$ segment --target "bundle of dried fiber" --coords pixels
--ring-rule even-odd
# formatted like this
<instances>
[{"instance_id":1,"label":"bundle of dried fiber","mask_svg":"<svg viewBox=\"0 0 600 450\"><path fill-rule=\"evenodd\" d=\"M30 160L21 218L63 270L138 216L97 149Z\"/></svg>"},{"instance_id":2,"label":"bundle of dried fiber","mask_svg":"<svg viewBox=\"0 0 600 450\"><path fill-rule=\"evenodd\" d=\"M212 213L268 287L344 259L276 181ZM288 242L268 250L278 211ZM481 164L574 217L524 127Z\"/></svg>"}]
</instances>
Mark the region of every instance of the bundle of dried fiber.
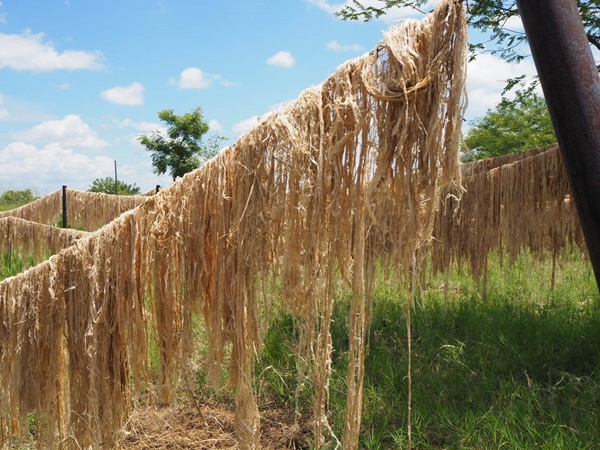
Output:
<instances>
[{"instance_id":1,"label":"bundle of dried fiber","mask_svg":"<svg viewBox=\"0 0 600 450\"><path fill-rule=\"evenodd\" d=\"M455 199L446 198L446 206L436 220L435 237L437 242L433 252L433 266L435 270L445 270L454 262L468 262L476 279L485 278L488 254L493 251L507 253L510 262L527 250L539 258L549 255L554 259L565 247L575 245L584 251L585 245L575 206L571 200L569 186L557 145L467 164L463 168L463 184L466 191L456 209Z\"/></svg>"},{"instance_id":2,"label":"bundle of dried fiber","mask_svg":"<svg viewBox=\"0 0 600 450\"><path fill-rule=\"evenodd\" d=\"M86 232L76 230L57 228L49 225L45 225L25 220L15 217L0 218L0 255L7 251L11 257L18 257L24 259L32 256L36 261L40 261L50 255L58 253L60 250L69 246L76 240L86 235Z\"/></svg>"},{"instance_id":3,"label":"bundle of dried fiber","mask_svg":"<svg viewBox=\"0 0 600 450\"><path fill-rule=\"evenodd\" d=\"M70 226L81 227L89 231L94 231L108 223L121 214L142 204L149 198L145 195L133 196L121 196L66 189L67 205L67 215ZM0 217L16 217L35 222L48 225L55 225L62 217L62 191L57 191L49 195L24 206L5 212L0 212Z\"/></svg>"},{"instance_id":4,"label":"bundle of dried fiber","mask_svg":"<svg viewBox=\"0 0 600 450\"><path fill-rule=\"evenodd\" d=\"M93 231L98 229L111 221L123 213L136 207L144 203L149 198L143 195L135 196L115 195L67 189L67 214L70 225L74 227L80 227L88 231Z\"/></svg>"},{"instance_id":5,"label":"bundle of dried fiber","mask_svg":"<svg viewBox=\"0 0 600 450\"><path fill-rule=\"evenodd\" d=\"M267 119L197 171L188 174L147 201L28 272L0 283L0 395L0 421L3 428L32 409L49 428L40 435L44 442L60 439L66 448L109 448L128 411L132 379L137 387L148 381L147 330L151 327L160 351L159 397L166 402L193 347L192 313L202 312L207 327L210 377L216 382L222 365L228 364L232 383L236 384L236 429L241 449L258 449L259 417L254 391L253 364L261 346L260 331L269 298L261 298L260 280L273 274L282 278L284 304L295 315L301 336L299 375L311 377L314 393L315 447L322 447L327 439L328 390L332 348L330 328L336 289L342 284L352 290L347 410L343 447L357 449L362 402L362 384L376 262L406 272L420 250L430 243L434 214L442 187L459 182L458 141L465 73L466 23L462 1L445 0L422 22L411 21L389 31L376 51L342 65L322 86L305 91L300 98ZM55 335L56 346L44 350L60 363L37 370L34 353L19 351L22 340L29 346L49 345L36 337L62 320L62 332ZM39 381L44 376L55 383L45 383L46 392L16 390L13 381L23 377ZM15 355L28 361L16 371L11 362ZM53 311L40 317L39 311Z\"/></svg>"},{"instance_id":6,"label":"bundle of dried fiber","mask_svg":"<svg viewBox=\"0 0 600 450\"><path fill-rule=\"evenodd\" d=\"M461 167L463 177L466 177L484 172L488 172L493 169L508 164L524 159L526 159L548 151L555 151L558 147L556 143L552 145L546 146L519 152L502 155L490 158L483 159L464 164Z\"/></svg>"},{"instance_id":7,"label":"bundle of dried fiber","mask_svg":"<svg viewBox=\"0 0 600 450\"><path fill-rule=\"evenodd\" d=\"M214 368L218 368L226 354L225 345L233 339L232 357L233 375L238 387L238 432L246 448L255 448L257 420L256 403L251 393L253 355L259 347L256 290L257 276L267 271L281 274L284 301L297 318L301 339L301 360L312 379L316 447L322 446L327 425L327 403L331 356L330 324L336 288L342 280L352 291L348 392L343 448L356 448L360 426L364 356L376 261L383 259L388 265L406 270L418 249L429 242L441 186L458 182L459 172L457 133L460 121L465 55L465 14L458 2L442 2L431 16L421 22L412 21L390 31L375 52L341 66L321 87L305 91L298 100L273 115L237 142L234 148L208 164L202 175L211 175L203 182L210 197L206 206L209 253L205 256L204 284L209 290L203 305L209 328L209 347Z\"/></svg>"},{"instance_id":8,"label":"bundle of dried fiber","mask_svg":"<svg viewBox=\"0 0 600 450\"><path fill-rule=\"evenodd\" d=\"M146 372L146 328L140 266L135 256L140 235L135 232L135 217L130 215L116 220L114 225L81 239L57 255L16 277L0 282L0 421L3 437L19 431L29 412L35 411L38 443L43 448L58 448L57 441L65 448L110 448L115 439L115 433L128 415L131 378L140 386Z\"/></svg>"},{"instance_id":9,"label":"bundle of dried fiber","mask_svg":"<svg viewBox=\"0 0 600 450\"><path fill-rule=\"evenodd\" d=\"M46 262L29 270L18 277L11 278L0 284L0 420L3 447L11 435L28 431L30 426L27 414L36 410L38 419L36 432L39 436L40 444L45 443L48 448L58 448L58 436L64 436L68 412L67 375L64 343L66 326L65 315L65 303L54 301L55 289L60 288L55 282L57 270L50 262Z\"/></svg>"},{"instance_id":10,"label":"bundle of dried fiber","mask_svg":"<svg viewBox=\"0 0 600 450\"><path fill-rule=\"evenodd\" d=\"M28 204L15 209L3 212L0 212L0 218L7 217L17 217L25 220L53 226L61 215L62 201L62 196L61 191L57 191L44 197L36 200Z\"/></svg>"}]
</instances>

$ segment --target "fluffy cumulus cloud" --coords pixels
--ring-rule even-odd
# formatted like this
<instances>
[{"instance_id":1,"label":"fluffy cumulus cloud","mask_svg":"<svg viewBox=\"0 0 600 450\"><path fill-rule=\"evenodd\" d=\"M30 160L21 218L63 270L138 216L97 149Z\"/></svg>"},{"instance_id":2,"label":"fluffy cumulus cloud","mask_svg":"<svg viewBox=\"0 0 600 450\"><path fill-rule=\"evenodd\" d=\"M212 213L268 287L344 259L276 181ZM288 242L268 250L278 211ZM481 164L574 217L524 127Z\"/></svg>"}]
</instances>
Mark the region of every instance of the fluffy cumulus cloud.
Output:
<instances>
[{"instance_id":1,"label":"fluffy cumulus cloud","mask_svg":"<svg viewBox=\"0 0 600 450\"><path fill-rule=\"evenodd\" d=\"M175 84L182 89L205 89L211 86L214 80L211 76L203 72L200 68L190 67L182 71L179 78L176 80L171 80L171 84Z\"/></svg>"},{"instance_id":2,"label":"fluffy cumulus cloud","mask_svg":"<svg viewBox=\"0 0 600 450\"><path fill-rule=\"evenodd\" d=\"M292 55L289 51L279 51L269 58L267 60L267 64L278 67L289 68L293 67L296 61Z\"/></svg>"},{"instance_id":3,"label":"fluffy cumulus cloud","mask_svg":"<svg viewBox=\"0 0 600 450\"><path fill-rule=\"evenodd\" d=\"M144 86L137 82L135 82L128 86L119 86L111 88L101 92L101 97L106 100L112 103L131 106L143 105L144 101Z\"/></svg>"},{"instance_id":4,"label":"fluffy cumulus cloud","mask_svg":"<svg viewBox=\"0 0 600 450\"><path fill-rule=\"evenodd\" d=\"M502 92L508 79L524 74L528 77L534 78L536 72L534 63L530 60L524 60L519 64L507 62L493 55L487 54L481 54L473 61L469 62L468 67L467 87L468 93L468 99L467 118L481 117L488 109L493 108L501 101L502 96Z\"/></svg>"},{"instance_id":5,"label":"fluffy cumulus cloud","mask_svg":"<svg viewBox=\"0 0 600 450\"><path fill-rule=\"evenodd\" d=\"M65 147L59 143L52 143L38 147L36 145L23 142L12 142L0 151L0 165L3 169L0 173L0 187L20 189L30 187L34 187L43 195L59 189L61 185L65 184L76 189L87 189L94 179L105 176L110 173L114 163L112 158L104 156L96 156L92 157Z\"/></svg>"},{"instance_id":6,"label":"fluffy cumulus cloud","mask_svg":"<svg viewBox=\"0 0 600 450\"><path fill-rule=\"evenodd\" d=\"M209 74L196 67L190 67L183 70L177 79L171 79L169 83L177 86L182 89L206 89L212 86L216 82L225 87L229 87L239 85L237 83L226 80L219 74Z\"/></svg>"},{"instance_id":7,"label":"fluffy cumulus cloud","mask_svg":"<svg viewBox=\"0 0 600 450\"><path fill-rule=\"evenodd\" d=\"M43 72L57 70L100 70L103 66L101 53L76 50L66 50L59 52L52 43L44 40L44 34L26 31L21 34L10 34L0 33L0 68L8 68L19 71L26 71Z\"/></svg>"},{"instance_id":8,"label":"fluffy cumulus cloud","mask_svg":"<svg viewBox=\"0 0 600 450\"><path fill-rule=\"evenodd\" d=\"M232 130L236 136L240 136L251 130L253 128L260 123L261 119L259 116L253 116L248 119L239 122L233 125Z\"/></svg>"},{"instance_id":9,"label":"fluffy cumulus cloud","mask_svg":"<svg viewBox=\"0 0 600 450\"><path fill-rule=\"evenodd\" d=\"M340 44L337 40L332 40L327 43L327 49L340 52L359 52L363 50L363 47L359 44Z\"/></svg>"},{"instance_id":10,"label":"fluffy cumulus cloud","mask_svg":"<svg viewBox=\"0 0 600 450\"><path fill-rule=\"evenodd\" d=\"M110 145L100 138L94 130L77 115L68 115L62 119L45 121L25 131L14 133L13 138L25 143L44 144L52 143L67 148L71 148L87 150L100 150Z\"/></svg>"}]
</instances>

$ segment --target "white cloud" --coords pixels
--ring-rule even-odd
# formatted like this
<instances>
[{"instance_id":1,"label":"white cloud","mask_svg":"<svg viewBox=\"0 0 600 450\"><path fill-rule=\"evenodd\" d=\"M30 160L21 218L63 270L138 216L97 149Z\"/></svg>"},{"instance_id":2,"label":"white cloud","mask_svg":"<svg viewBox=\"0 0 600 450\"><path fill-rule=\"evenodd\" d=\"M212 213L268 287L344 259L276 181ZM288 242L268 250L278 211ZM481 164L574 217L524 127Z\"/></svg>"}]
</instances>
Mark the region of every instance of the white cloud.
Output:
<instances>
[{"instance_id":1,"label":"white cloud","mask_svg":"<svg viewBox=\"0 0 600 450\"><path fill-rule=\"evenodd\" d=\"M223 126L216 120L215 119L211 119L208 123L210 132L211 131L215 131L215 132L224 130L223 129Z\"/></svg>"},{"instance_id":2,"label":"white cloud","mask_svg":"<svg viewBox=\"0 0 600 450\"><path fill-rule=\"evenodd\" d=\"M330 4L328 0L308 0L308 3L312 4L321 9L331 14L334 14L340 10L345 6L352 2L342 3Z\"/></svg>"},{"instance_id":3,"label":"white cloud","mask_svg":"<svg viewBox=\"0 0 600 450\"><path fill-rule=\"evenodd\" d=\"M77 115L67 115L64 119L45 121L25 131L12 134L14 138L25 143L55 144L66 148L70 148L92 150L97 150L107 147L109 144L98 136L96 132Z\"/></svg>"},{"instance_id":4,"label":"white cloud","mask_svg":"<svg viewBox=\"0 0 600 450\"><path fill-rule=\"evenodd\" d=\"M211 86L214 80L213 78L204 73L200 68L191 67L182 71L178 80L171 80L171 83L178 85L182 89L205 89Z\"/></svg>"},{"instance_id":5,"label":"white cloud","mask_svg":"<svg viewBox=\"0 0 600 450\"><path fill-rule=\"evenodd\" d=\"M385 15L380 18L384 23L390 23L409 18L419 18L423 17L423 12L427 13L434 9L437 4L441 0L429 0L417 9L410 7L397 7L389 9ZM378 0L367 0L364 4L376 7L381 7L381 2Z\"/></svg>"},{"instance_id":6,"label":"white cloud","mask_svg":"<svg viewBox=\"0 0 600 450\"><path fill-rule=\"evenodd\" d=\"M4 96L1 92L0 94L0 120L8 119L10 116L9 110L4 107ZM1 2L0 5L1 7Z\"/></svg>"},{"instance_id":7,"label":"white cloud","mask_svg":"<svg viewBox=\"0 0 600 450\"><path fill-rule=\"evenodd\" d=\"M504 29L505 28L512 31L519 32L524 32L524 27L520 16L516 15L509 18L504 25Z\"/></svg>"},{"instance_id":8,"label":"white cloud","mask_svg":"<svg viewBox=\"0 0 600 450\"><path fill-rule=\"evenodd\" d=\"M234 82L219 78L219 82L222 86L227 87L233 87L238 86L241 84L238 82Z\"/></svg>"},{"instance_id":9,"label":"white cloud","mask_svg":"<svg viewBox=\"0 0 600 450\"><path fill-rule=\"evenodd\" d=\"M240 83L233 82L226 80L219 74L209 74L196 67L189 67L182 71L178 79L173 79L169 80L170 84L176 85L182 89L208 89L215 81L225 87L237 86Z\"/></svg>"},{"instance_id":10,"label":"white cloud","mask_svg":"<svg viewBox=\"0 0 600 450\"><path fill-rule=\"evenodd\" d=\"M61 84L60 83L59 88L61 90L66 90L70 89L71 86L69 82L65 82Z\"/></svg>"},{"instance_id":11,"label":"white cloud","mask_svg":"<svg viewBox=\"0 0 600 450\"><path fill-rule=\"evenodd\" d=\"M484 115L488 109L495 107L501 100L502 96L502 92L506 84L506 80L524 74L528 77L533 77L536 73L534 63L530 60L524 60L519 64L506 62L498 57L488 54L481 54L473 61L469 62L468 67L467 89L468 91L468 104L467 113L470 118L479 117Z\"/></svg>"},{"instance_id":12,"label":"white cloud","mask_svg":"<svg viewBox=\"0 0 600 450\"><path fill-rule=\"evenodd\" d=\"M143 105L144 101L144 91L145 89L142 84L135 82L129 86L117 86L101 92L101 97L110 102L113 103L132 106Z\"/></svg>"},{"instance_id":13,"label":"white cloud","mask_svg":"<svg viewBox=\"0 0 600 450\"><path fill-rule=\"evenodd\" d=\"M241 121L233 125L232 129L235 135L239 137L249 131L253 128L260 123L261 119L259 116L252 116L251 118Z\"/></svg>"},{"instance_id":14,"label":"white cloud","mask_svg":"<svg viewBox=\"0 0 600 450\"><path fill-rule=\"evenodd\" d=\"M135 182L141 189L141 192L147 192L154 189L158 184L162 188L168 187L173 182L172 178L169 174L157 175L153 173L153 169L150 158L148 157L143 159L144 160L134 164L125 164L119 167L120 177L124 180L129 183Z\"/></svg>"},{"instance_id":15,"label":"white cloud","mask_svg":"<svg viewBox=\"0 0 600 450\"><path fill-rule=\"evenodd\" d=\"M334 40L328 42L327 47L329 49L334 51L345 52L358 52L362 51L363 47L359 44L355 44L343 45Z\"/></svg>"},{"instance_id":16,"label":"white cloud","mask_svg":"<svg viewBox=\"0 0 600 450\"><path fill-rule=\"evenodd\" d=\"M114 163L112 158L101 156L91 157L64 147L58 143L52 143L39 148L32 144L21 142L12 142L0 151L0 165L3 169L0 173L0 186L10 186L16 188L34 187L38 189L42 195L59 189L64 184L77 189L87 189L94 179L105 176L111 172Z\"/></svg>"},{"instance_id":17,"label":"white cloud","mask_svg":"<svg viewBox=\"0 0 600 450\"><path fill-rule=\"evenodd\" d=\"M60 53L56 50L51 42L44 42L44 33L33 34L26 31L22 34L8 34L0 33L0 69L7 68L19 71L32 71L37 72L59 70L98 70L102 68L102 55L98 52L92 52L73 50L66 50Z\"/></svg>"},{"instance_id":18,"label":"white cloud","mask_svg":"<svg viewBox=\"0 0 600 450\"><path fill-rule=\"evenodd\" d=\"M162 130L166 133L166 128L158 122L137 122L129 118L119 121L115 121L115 122L119 128L132 128L139 131L144 132L151 132L157 130Z\"/></svg>"},{"instance_id":19,"label":"white cloud","mask_svg":"<svg viewBox=\"0 0 600 450\"><path fill-rule=\"evenodd\" d=\"M287 68L291 68L296 62L294 58L290 52L286 51L279 51L266 60L267 64L275 66Z\"/></svg>"},{"instance_id":20,"label":"white cloud","mask_svg":"<svg viewBox=\"0 0 600 450\"><path fill-rule=\"evenodd\" d=\"M433 9L440 0L428 0L425 4L420 7L420 11L411 7L396 7L388 9L385 15L379 19L387 23L388 23L407 18L422 17L421 11L427 12ZM353 0L348 0L342 3L332 3L328 0L306 0L311 4L331 14L334 14L338 12L343 8L347 6L354 6ZM361 4L366 7L382 8L382 4L381 0L362 0Z\"/></svg>"}]
</instances>

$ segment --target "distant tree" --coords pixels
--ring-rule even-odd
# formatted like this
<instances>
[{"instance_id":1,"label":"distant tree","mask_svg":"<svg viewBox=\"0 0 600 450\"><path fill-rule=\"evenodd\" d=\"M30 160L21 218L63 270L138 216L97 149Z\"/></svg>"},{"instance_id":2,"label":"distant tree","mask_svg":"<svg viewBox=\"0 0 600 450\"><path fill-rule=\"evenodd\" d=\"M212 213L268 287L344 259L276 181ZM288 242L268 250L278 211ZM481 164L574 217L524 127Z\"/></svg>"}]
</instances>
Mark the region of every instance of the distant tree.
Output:
<instances>
[{"instance_id":1,"label":"distant tree","mask_svg":"<svg viewBox=\"0 0 600 450\"><path fill-rule=\"evenodd\" d=\"M227 140L227 138L216 133L212 133L206 140L206 147L210 156L211 157L217 154L224 146Z\"/></svg>"},{"instance_id":2,"label":"distant tree","mask_svg":"<svg viewBox=\"0 0 600 450\"><path fill-rule=\"evenodd\" d=\"M159 119L168 125L166 137L159 131L152 132L150 136L142 135L138 138L139 142L146 147L148 151L152 152L152 163L156 174L163 174L167 172L175 179L197 168L216 153L215 148L203 143L202 139L209 129L209 125L204 121L201 108L197 108L182 116L175 115L173 110L164 110L158 113Z\"/></svg>"},{"instance_id":3,"label":"distant tree","mask_svg":"<svg viewBox=\"0 0 600 450\"><path fill-rule=\"evenodd\" d=\"M30 203L35 200L39 198L32 189L27 189L23 190L10 190L3 192L0 196L0 211L4 211L16 208L23 205Z\"/></svg>"},{"instance_id":4,"label":"distant tree","mask_svg":"<svg viewBox=\"0 0 600 450\"><path fill-rule=\"evenodd\" d=\"M110 177L103 178L98 178L92 182L88 191L93 192L111 194L115 194L115 182L114 178ZM128 184L119 180L117 180L118 195L136 195L140 193L140 188L135 185L137 184Z\"/></svg>"},{"instance_id":5,"label":"distant tree","mask_svg":"<svg viewBox=\"0 0 600 450\"><path fill-rule=\"evenodd\" d=\"M464 142L467 149L463 155L463 161L487 158L549 145L555 143L556 139L545 101L535 93L530 93L526 95L518 91L515 100L503 99L495 109L487 111L485 116L470 122L471 126L465 137Z\"/></svg>"}]
</instances>

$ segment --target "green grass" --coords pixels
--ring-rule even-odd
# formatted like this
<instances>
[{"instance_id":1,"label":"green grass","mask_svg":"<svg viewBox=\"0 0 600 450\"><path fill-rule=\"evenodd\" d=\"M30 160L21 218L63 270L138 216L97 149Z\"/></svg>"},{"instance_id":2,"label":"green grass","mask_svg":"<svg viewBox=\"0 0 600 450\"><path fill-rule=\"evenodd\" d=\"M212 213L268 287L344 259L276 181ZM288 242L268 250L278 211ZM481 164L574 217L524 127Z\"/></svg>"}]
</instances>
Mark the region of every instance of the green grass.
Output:
<instances>
[{"instance_id":1,"label":"green grass","mask_svg":"<svg viewBox=\"0 0 600 450\"><path fill-rule=\"evenodd\" d=\"M26 256L22 257L19 252L12 252L12 254L5 250L0 256L0 281L20 273L35 265L37 263L32 256Z\"/></svg>"},{"instance_id":2,"label":"green grass","mask_svg":"<svg viewBox=\"0 0 600 450\"><path fill-rule=\"evenodd\" d=\"M491 262L486 300L481 297L482 287L459 270L451 275L447 299L441 289L432 287L419 293L412 315L412 397L412 444L417 449L571 449L600 448L600 307L596 285L589 263L574 255L562 263L554 290L550 289L550 264L541 264L530 257L520 258L513 267ZM407 365L406 294L381 282L376 292L366 367L361 449L407 449ZM293 405L295 359L293 355L295 340L291 318L286 314L274 319L266 338L265 351L257 370L263 395L288 406ZM337 433L342 434L347 354L347 324L348 304L342 300L337 304L332 332L334 352L331 386L331 421ZM435 279L430 286L439 286L443 282Z\"/></svg>"},{"instance_id":3,"label":"green grass","mask_svg":"<svg viewBox=\"0 0 600 450\"><path fill-rule=\"evenodd\" d=\"M482 298L483 287L471 278L468 271L456 269L450 274L447 289L443 289L444 277L433 278L418 292L412 316L412 444L415 449L600 449L600 299L589 262L575 253L560 262L554 289L550 288L551 264L538 262L530 256L522 257L511 266L491 257L486 299ZM407 293L381 280L375 292L373 318L369 334L369 351L367 355L361 442L361 449L406 449L408 440L407 387L407 332L406 327ZM297 336L292 315L275 309L270 316L263 351L256 366L257 387L260 409L279 407L292 409L298 404L306 419L311 415L311 389L309 384L300 389L296 376L296 358ZM346 394L346 371L348 360L348 297L340 293L332 324L333 352L333 373L330 386L330 421L337 435L342 435ZM199 369L195 377L203 399L213 399L233 405L234 393L231 388L215 389L206 387L206 373ZM0 279L20 273L35 262L30 258L9 258L6 252L0 257ZM157 349L150 344L153 370L157 370ZM200 346L206 340L198 321L196 332ZM226 384L227 372L224 368L221 381Z\"/></svg>"}]
</instances>

